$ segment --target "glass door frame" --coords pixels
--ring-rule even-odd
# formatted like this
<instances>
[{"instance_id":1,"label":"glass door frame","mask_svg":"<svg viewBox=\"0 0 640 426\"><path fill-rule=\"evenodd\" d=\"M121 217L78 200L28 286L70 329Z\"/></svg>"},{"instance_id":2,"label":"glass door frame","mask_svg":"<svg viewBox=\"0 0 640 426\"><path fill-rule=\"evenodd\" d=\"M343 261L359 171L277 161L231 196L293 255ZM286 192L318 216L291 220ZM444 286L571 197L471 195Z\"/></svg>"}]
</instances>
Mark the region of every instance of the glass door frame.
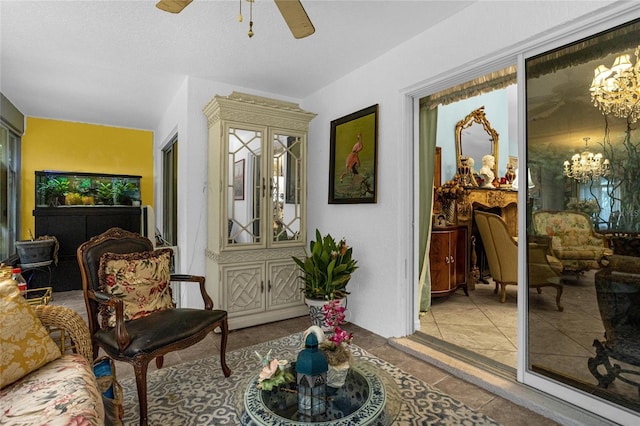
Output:
<instances>
[{"instance_id":1,"label":"glass door frame","mask_svg":"<svg viewBox=\"0 0 640 426\"><path fill-rule=\"evenodd\" d=\"M0 122L2 129L3 137L0 148L2 151L2 162L6 170L2 170L3 176L2 190L0 206L6 213L6 223L2 223L3 228L1 237L0 258L3 259L11 257L16 254L15 245L15 241L20 239L21 219L21 181L20 177L21 173L21 136L14 132L11 128Z\"/></svg>"},{"instance_id":2,"label":"glass door frame","mask_svg":"<svg viewBox=\"0 0 640 426\"><path fill-rule=\"evenodd\" d=\"M528 296L528 292L518 291L518 357L517 380L532 387L589 411L621 424L636 424L639 414L576 389L527 369L529 352L521 348L528 349ZM566 27L556 35L540 42L528 49L523 50L517 57L518 115L518 133L519 137L518 148L520 161L528 165L526 113L526 85L525 60L531 58L634 20L640 18L640 7L634 5L612 11L609 17L587 18ZM526 244L519 244L518 249L518 282L527 283ZM518 219L519 235L526 235L526 214L520 214ZM518 193L518 205L526 206L527 192L521 189Z\"/></svg>"},{"instance_id":3,"label":"glass door frame","mask_svg":"<svg viewBox=\"0 0 640 426\"><path fill-rule=\"evenodd\" d=\"M403 213L413 212L414 224L421 220L414 193L420 184L420 177L415 171L419 170L417 155L419 143L419 103L420 99L485 74L516 64L517 68L518 102L518 153L520 161L527 161L526 154L525 97L526 93L525 76L525 59L548 51L630 21L640 16L640 5L633 3L617 3L609 5L607 10L597 14L586 15L564 25L496 53L496 54L457 68L455 74L445 71L429 79L429 83L408 87L404 92L404 130L411 138L412 146L405 150L405 157L413 167L404 176L404 181L413 193L413 201L403 208ZM527 370L527 351L520 348L527 348L528 335L525 325L528 321L527 292L518 291L518 352L517 381L581 408L597 415L606 416L609 420L624 424L636 424L638 414L590 396L585 393ZM417 269L423 259L418 259L418 226L412 226L410 230L406 229L407 234L412 236L407 240L413 254L409 256L413 262L412 275L413 287L407 289L407 300L413 300L413 312L408 314L407 324L413 324L407 335L420 329L419 310L420 300ZM526 245L520 245L518 250L519 282L526 282L527 277L526 262ZM520 214L518 218L518 235L526 235L526 214ZM518 203L526 206L526 192L523 187L518 193Z\"/></svg>"}]
</instances>

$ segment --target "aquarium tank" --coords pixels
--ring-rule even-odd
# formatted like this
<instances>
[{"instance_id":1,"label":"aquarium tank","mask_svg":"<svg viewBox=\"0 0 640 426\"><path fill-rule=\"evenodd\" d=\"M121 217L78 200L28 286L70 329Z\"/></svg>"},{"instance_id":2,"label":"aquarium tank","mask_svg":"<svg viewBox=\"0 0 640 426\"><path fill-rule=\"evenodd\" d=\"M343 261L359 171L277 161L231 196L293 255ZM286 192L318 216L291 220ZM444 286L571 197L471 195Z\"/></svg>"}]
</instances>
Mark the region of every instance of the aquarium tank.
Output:
<instances>
[{"instance_id":1,"label":"aquarium tank","mask_svg":"<svg viewBox=\"0 0 640 426\"><path fill-rule=\"evenodd\" d=\"M141 176L76 172L46 171L35 171L35 191L36 207L92 206L139 206L141 198L140 189L140 182Z\"/></svg>"}]
</instances>

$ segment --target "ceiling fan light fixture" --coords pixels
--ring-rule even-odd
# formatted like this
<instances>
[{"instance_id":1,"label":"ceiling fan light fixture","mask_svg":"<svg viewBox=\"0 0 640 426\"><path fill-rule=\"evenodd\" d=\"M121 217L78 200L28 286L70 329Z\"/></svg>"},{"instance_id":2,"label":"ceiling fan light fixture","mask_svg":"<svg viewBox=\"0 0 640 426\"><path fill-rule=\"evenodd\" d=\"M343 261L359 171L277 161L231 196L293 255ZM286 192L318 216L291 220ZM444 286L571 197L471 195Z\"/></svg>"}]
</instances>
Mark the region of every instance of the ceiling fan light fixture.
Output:
<instances>
[{"instance_id":1,"label":"ceiling fan light fixture","mask_svg":"<svg viewBox=\"0 0 640 426\"><path fill-rule=\"evenodd\" d=\"M282 16L293 35L297 39L306 37L314 33L315 29L308 16L304 8L299 0L274 0ZM193 0L159 0L156 4L157 9L176 14L181 12L184 8L190 4ZM252 7L254 0L243 0L250 3L250 19L248 35L251 38L254 34L253 30ZM242 0L239 0L239 13L237 17L238 22L243 22L242 9Z\"/></svg>"},{"instance_id":2,"label":"ceiling fan light fixture","mask_svg":"<svg viewBox=\"0 0 640 426\"><path fill-rule=\"evenodd\" d=\"M253 28L252 8L254 0L245 0L248 1L250 4L250 18L248 36L250 38L252 38L254 34L253 29Z\"/></svg>"},{"instance_id":3,"label":"ceiling fan light fixture","mask_svg":"<svg viewBox=\"0 0 640 426\"><path fill-rule=\"evenodd\" d=\"M191 0L160 0L156 5L157 8L164 11L176 14L179 13L187 6L193 1Z\"/></svg>"},{"instance_id":4,"label":"ceiling fan light fixture","mask_svg":"<svg viewBox=\"0 0 640 426\"><path fill-rule=\"evenodd\" d=\"M284 0L274 0L284 19L291 31L294 37L298 39L306 37L314 33L315 29L308 16L303 6L300 1Z\"/></svg>"}]
</instances>

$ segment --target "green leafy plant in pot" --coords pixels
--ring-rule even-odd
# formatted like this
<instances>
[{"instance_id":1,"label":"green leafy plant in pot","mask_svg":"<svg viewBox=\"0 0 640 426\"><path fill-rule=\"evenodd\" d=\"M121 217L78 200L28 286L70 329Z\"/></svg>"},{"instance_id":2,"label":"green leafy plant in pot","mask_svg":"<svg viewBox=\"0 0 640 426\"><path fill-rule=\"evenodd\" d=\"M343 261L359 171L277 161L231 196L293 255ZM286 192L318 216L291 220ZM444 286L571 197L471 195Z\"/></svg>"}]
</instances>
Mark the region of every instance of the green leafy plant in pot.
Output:
<instances>
[{"instance_id":1,"label":"green leafy plant in pot","mask_svg":"<svg viewBox=\"0 0 640 426\"><path fill-rule=\"evenodd\" d=\"M352 258L352 248L347 245L344 238L338 242L329 234L323 237L318 229L316 232L316 240L310 242L310 254L303 259L292 257L303 273L304 285L302 289L307 299L324 300L330 300L342 298L349 294L346 290L346 286L350 279L353 272L358 268L357 261Z\"/></svg>"}]
</instances>

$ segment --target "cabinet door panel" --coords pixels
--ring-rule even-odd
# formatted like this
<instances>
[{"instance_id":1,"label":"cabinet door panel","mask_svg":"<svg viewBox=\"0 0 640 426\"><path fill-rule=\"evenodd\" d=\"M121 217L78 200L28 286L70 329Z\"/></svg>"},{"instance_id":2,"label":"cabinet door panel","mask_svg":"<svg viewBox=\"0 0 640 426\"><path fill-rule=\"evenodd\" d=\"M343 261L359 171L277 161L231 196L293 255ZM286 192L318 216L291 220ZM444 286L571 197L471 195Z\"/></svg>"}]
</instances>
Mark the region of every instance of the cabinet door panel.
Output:
<instances>
[{"instance_id":1,"label":"cabinet door panel","mask_svg":"<svg viewBox=\"0 0 640 426\"><path fill-rule=\"evenodd\" d=\"M293 261L268 261L267 265L268 279L267 308L275 307L298 306L303 302L303 293L301 290L302 284L298 267Z\"/></svg>"},{"instance_id":2,"label":"cabinet door panel","mask_svg":"<svg viewBox=\"0 0 640 426\"><path fill-rule=\"evenodd\" d=\"M230 317L240 314L249 314L264 311L265 307L264 298L265 285L264 278L264 263L260 262L253 264L233 264L223 266L221 273L223 277L225 295L223 297L227 304L225 308L228 312Z\"/></svg>"},{"instance_id":3,"label":"cabinet door panel","mask_svg":"<svg viewBox=\"0 0 640 426\"><path fill-rule=\"evenodd\" d=\"M454 277L454 281L457 286L466 285L467 281L467 233L466 229L460 229L452 233L452 254L454 261L452 265Z\"/></svg>"},{"instance_id":4,"label":"cabinet door panel","mask_svg":"<svg viewBox=\"0 0 640 426\"><path fill-rule=\"evenodd\" d=\"M277 245L282 242L293 241L301 241L303 236L301 231L303 227L302 223L304 199L302 172L303 166L303 139L301 135L283 134L277 132L272 135L271 151L273 162L271 173L271 210L273 229L271 244Z\"/></svg>"},{"instance_id":5,"label":"cabinet door panel","mask_svg":"<svg viewBox=\"0 0 640 426\"><path fill-rule=\"evenodd\" d=\"M450 288L450 265L447 261L450 254L449 232L433 232L431 237L430 258L431 288L431 293L448 292Z\"/></svg>"},{"instance_id":6,"label":"cabinet door panel","mask_svg":"<svg viewBox=\"0 0 640 426\"><path fill-rule=\"evenodd\" d=\"M227 236L229 245L263 244L261 225L261 201L266 191L266 183L261 171L261 163L263 130L257 129L230 127L227 130L227 196L228 224Z\"/></svg>"},{"instance_id":7,"label":"cabinet door panel","mask_svg":"<svg viewBox=\"0 0 640 426\"><path fill-rule=\"evenodd\" d=\"M87 241L86 228L86 215L67 215L63 216L36 216L36 236L51 235L57 237L59 244L59 255L64 255L75 256L78 246Z\"/></svg>"},{"instance_id":8,"label":"cabinet door panel","mask_svg":"<svg viewBox=\"0 0 640 426\"><path fill-rule=\"evenodd\" d=\"M140 233L140 212L136 213L130 214L112 214L108 216L92 215L87 215L86 226L86 237L87 239L100 234L113 227L118 227L133 232Z\"/></svg>"}]
</instances>

